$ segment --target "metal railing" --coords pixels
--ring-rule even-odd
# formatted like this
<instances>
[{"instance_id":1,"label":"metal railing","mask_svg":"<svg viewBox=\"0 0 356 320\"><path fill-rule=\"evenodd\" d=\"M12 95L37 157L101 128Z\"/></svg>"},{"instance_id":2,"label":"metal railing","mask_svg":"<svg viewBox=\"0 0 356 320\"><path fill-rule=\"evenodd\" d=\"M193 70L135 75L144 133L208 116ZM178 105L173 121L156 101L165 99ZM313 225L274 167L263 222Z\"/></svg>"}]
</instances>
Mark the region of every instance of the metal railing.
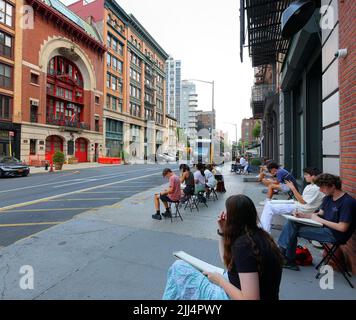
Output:
<instances>
[{"instance_id":1,"label":"metal railing","mask_svg":"<svg viewBox=\"0 0 356 320\"><path fill-rule=\"evenodd\" d=\"M58 117L58 118L50 116L47 116L46 121L47 125L48 124L65 127L82 129L87 130L89 130L89 126L87 123L79 121L76 119L73 120L71 117Z\"/></svg>"},{"instance_id":2,"label":"metal railing","mask_svg":"<svg viewBox=\"0 0 356 320\"><path fill-rule=\"evenodd\" d=\"M254 85L252 88L252 95L251 93L252 102L260 102L264 101L266 97L273 95L276 93L276 86L273 84L263 84L261 85Z\"/></svg>"}]
</instances>

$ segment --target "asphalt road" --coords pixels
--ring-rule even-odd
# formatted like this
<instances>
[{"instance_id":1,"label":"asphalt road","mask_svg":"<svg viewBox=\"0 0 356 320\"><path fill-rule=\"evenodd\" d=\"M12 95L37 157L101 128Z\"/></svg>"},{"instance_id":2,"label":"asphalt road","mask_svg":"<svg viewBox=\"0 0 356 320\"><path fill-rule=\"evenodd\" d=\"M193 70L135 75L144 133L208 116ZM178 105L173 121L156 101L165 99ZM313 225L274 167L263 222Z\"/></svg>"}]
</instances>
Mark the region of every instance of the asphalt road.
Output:
<instances>
[{"instance_id":1,"label":"asphalt road","mask_svg":"<svg viewBox=\"0 0 356 320\"><path fill-rule=\"evenodd\" d=\"M46 173L36 174L25 177L0 179L0 247L7 246L21 239L60 223L64 222L85 211L105 206L113 205L123 199L153 187L167 183L161 174L165 166L151 164L153 165L135 165L94 168L56 173ZM176 169L175 165L167 166Z\"/></svg>"}]
</instances>

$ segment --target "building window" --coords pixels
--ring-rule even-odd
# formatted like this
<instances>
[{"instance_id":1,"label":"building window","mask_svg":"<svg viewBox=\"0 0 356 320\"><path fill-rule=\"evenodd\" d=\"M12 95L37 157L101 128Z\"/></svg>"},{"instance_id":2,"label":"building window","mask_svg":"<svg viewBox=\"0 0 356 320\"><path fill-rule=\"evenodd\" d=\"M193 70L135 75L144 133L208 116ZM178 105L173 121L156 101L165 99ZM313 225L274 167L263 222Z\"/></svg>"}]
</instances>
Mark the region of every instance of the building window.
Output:
<instances>
[{"instance_id":1,"label":"building window","mask_svg":"<svg viewBox=\"0 0 356 320\"><path fill-rule=\"evenodd\" d=\"M98 132L100 131L99 120L100 119L95 119L95 131Z\"/></svg>"},{"instance_id":2,"label":"building window","mask_svg":"<svg viewBox=\"0 0 356 320\"><path fill-rule=\"evenodd\" d=\"M12 27L13 25L13 6L3 0L0 0L0 22L7 25L7 26Z\"/></svg>"},{"instance_id":3,"label":"building window","mask_svg":"<svg viewBox=\"0 0 356 320\"><path fill-rule=\"evenodd\" d=\"M31 104L30 109L30 122L35 123L39 122L38 121L38 106Z\"/></svg>"},{"instance_id":4,"label":"building window","mask_svg":"<svg viewBox=\"0 0 356 320\"><path fill-rule=\"evenodd\" d=\"M108 72L107 75L106 84L107 88L110 88L110 84L111 76Z\"/></svg>"},{"instance_id":5,"label":"building window","mask_svg":"<svg viewBox=\"0 0 356 320\"><path fill-rule=\"evenodd\" d=\"M95 96L95 104L99 104L100 102L100 97L99 96Z\"/></svg>"},{"instance_id":6,"label":"building window","mask_svg":"<svg viewBox=\"0 0 356 320\"><path fill-rule=\"evenodd\" d=\"M11 116L11 108L12 98L7 96L1 95L0 96L0 119L10 120Z\"/></svg>"},{"instance_id":7,"label":"building window","mask_svg":"<svg viewBox=\"0 0 356 320\"><path fill-rule=\"evenodd\" d=\"M115 76L111 76L111 89L113 90L117 90L117 78Z\"/></svg>"},{"instance_id":8,"label":"building window","mask_svg":"<svg viewBox=\"0 0 356 320\"><path fill-rule=\"evenodd\" d=\"M5 32L0 31L0 55L5 56L10 58L12 57L13 49L13 38L4 33Z\"/></svg>"},{"instance_id":9,"label":"building window","mask_svg":"<svg viewBox=\"0 0 356 320\"><path fill-rule=\"evenodd\" d=\"M30 155L36 155L36 140L34 139L30 139Z\"/></svg>"},{"instance_id":10,"label":"building window","mask_svg":"<svg viewBox=\"0 0 356 320\"><path fill-rule=\"evenodd\" d=\"M111 101L110 97L111 99L111 96L109 95L107 95L106 100L106 108L109 109L110 109Z\"/></svg>"},{"instance_id":11,"label":"building window","mask_svg":"<svg viewBox=\"0 0 356 320\"><path fill-rule=\"evenodd\" d=\"M12 87L12 67L9 66L4 64L0 63L0 87L11 89Z\"/></svg>"},{"instance_id":12,"label":"building window","mask_svg":"<svg viewBox=\"0 0 356 320\"><path fill-rule=\"evenodd\" d=\"M39 83L39 75L31 72L30 81L31 84L35 84L38 85Z\"/></svg>"},{"instance_id":13,"label":"building window","mask_svg":"<svg viewBox=\"0 0 356 320\"><path fill-rule=\"evenodd\" d=\"M111 66L111 55L109 54L107 54L107 66Z\"/></svg>"},{"instance_id":14,"label":"building window","mask_svg":"<svg viewBox=\"0 0 356 320\"><path fill-rule=\"evenodd\" d=\"M68 142L67 140L67 154L70 155L74 155L74 142L73 140L69 140Z\"/></svg>"},{"instance_id":15,"label":"building window","mask_svg":"<svg viewBox=\"0 0 356 320\"><path fill-rule=\"evenodd\" d=\"M116 111L117 107L117 98L115 97L111 97L111 109L115 111Z\"/></svg>"}]
</instances>

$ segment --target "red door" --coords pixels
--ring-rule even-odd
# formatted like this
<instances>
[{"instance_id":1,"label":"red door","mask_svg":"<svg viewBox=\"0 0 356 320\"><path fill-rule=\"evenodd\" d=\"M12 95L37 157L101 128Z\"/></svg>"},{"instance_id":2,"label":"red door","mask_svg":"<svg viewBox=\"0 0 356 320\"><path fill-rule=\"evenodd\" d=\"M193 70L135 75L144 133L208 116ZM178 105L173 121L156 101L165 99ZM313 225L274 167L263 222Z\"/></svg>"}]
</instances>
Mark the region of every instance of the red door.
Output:
<instances>
[{"instance_id":1,"label":"red door","mask_svg":"<svg viewBox=\"0 0 356 320\"><path fill-rule=\"evenodd\" d=\"M88 157L87 150L87 142L86 140L82 138L78 138L76 141L76 149L75 156L78 160L78 162L87 162Z\"/></svg>"},{"instance_id":2,"label":"red door","mask_svg":"<svg viewBox=\"0 0 356 320\"><path fill-rule=\"evenodd\" d=\"M55 152L59 151L63 152L63 141L60 137L56 136L50 136L46 138L46 146L45 159L51 161L53 156Z\"/></svg>"}]
</instances>

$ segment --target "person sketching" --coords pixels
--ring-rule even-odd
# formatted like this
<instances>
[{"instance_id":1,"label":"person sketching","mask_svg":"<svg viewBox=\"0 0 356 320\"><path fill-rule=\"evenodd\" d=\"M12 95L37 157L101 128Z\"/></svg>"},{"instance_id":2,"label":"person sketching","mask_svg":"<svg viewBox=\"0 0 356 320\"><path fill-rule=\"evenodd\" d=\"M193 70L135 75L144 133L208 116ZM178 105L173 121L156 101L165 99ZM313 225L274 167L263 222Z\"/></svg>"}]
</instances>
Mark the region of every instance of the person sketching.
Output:
<instances>
[{"instance_id":1,"label":"person sketching","mask_svg":"<svg viewBox=\"0 0 356 320\"><path fill-rule=\"evenodd\" d=\"M166 287L163 296L164 300L223 300L227 299L246 300L277 300L279 296L279 289L282 271L282 256L277 246L269 234L258 226L258 218L256 209L251 199L244 195L233 195L226 200L226 212L222 212L218 217L219 251L221 259L227 270L224 275L206 272L202 273L186 262L178 260L169 268Z\"/></svg>"}]
</instances>

